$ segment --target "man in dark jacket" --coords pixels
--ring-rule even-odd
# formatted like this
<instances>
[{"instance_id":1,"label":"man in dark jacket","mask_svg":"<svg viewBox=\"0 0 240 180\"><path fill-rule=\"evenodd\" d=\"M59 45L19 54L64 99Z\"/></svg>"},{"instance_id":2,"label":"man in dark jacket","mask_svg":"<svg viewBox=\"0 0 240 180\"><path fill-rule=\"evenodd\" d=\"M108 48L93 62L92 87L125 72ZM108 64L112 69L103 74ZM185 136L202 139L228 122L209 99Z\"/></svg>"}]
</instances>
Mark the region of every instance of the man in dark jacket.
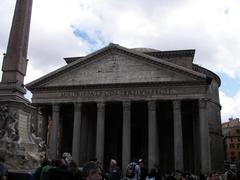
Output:
<instances>
[{"instance_id":1,"label":"man in dark jacket","mask_svg":"<svg viewBox=\"0 0 240 180\"><path fill-rule=\"evenodd\" d=\"M110 179L113 180L120 180L121 178L121 171L119 167L117 165L117 161L115 159L111 159L110 163L109 170Z\"/></svg>"}]
</instances>

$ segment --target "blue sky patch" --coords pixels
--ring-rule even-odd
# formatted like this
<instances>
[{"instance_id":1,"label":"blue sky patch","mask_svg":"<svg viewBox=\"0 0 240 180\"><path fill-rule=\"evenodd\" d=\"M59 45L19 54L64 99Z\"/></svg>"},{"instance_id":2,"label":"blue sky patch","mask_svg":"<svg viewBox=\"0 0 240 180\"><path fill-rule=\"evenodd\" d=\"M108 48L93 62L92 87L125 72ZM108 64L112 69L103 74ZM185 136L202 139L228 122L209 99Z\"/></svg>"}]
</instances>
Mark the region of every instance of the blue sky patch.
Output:
<instances>
[{"instance_id":1,"label":"blue sky patch","mask_svg":"<svg viewBox=\"0 0 240 180\"><path fill-rule=\"evenodd\" d=\"M96 45L97 43L95 40L88 36L88 34L83 31L79 31L81 30L75 28L75 30L73 32L75 36L79 37L84 40L86 41L91 45Z\"/></svg>"},{"instance_id":2,"label":"blue sky patch","mask_svg":"<svg viewBox=\"0 0 240 180\"><path fill-rule=\"evenodd\" d=\"M229 9L228 8L224 10L224 13L227 15L229 15Z\"/></svg>"},{"instance_id":3,"label":"blue sky patch","mask_svg":"<svg viewBox=\"0 0 240 180\"><path fill-rule=\"evenodd\" d=\"M109 40L105 40L104 36L102 35L101 31L95 31L93 32L94 36L93 37L89 36L89 34L85 31L81 31L80 29L73 26L71 26L73 29L73 33L76 37L81 39L89 44L91 49L90 48L91 52L93 52L105 46L110 42Z\"/></svg>"},{"instance_id":4,"label":"blue sky patch","mask_svg":"<svg viewBox=\"0 0 240 180\"><path fill-rule=\"evenodd\" d=\"M237 92L240 91L240 78L239 80L237 79L232 78L223 73L219 73L221 74L217 74L219 75L221 79L221 83L220 90L224 92L227 96L231 96L231 97L235 95L236 95Z\"/></svg>"}]
</instances>

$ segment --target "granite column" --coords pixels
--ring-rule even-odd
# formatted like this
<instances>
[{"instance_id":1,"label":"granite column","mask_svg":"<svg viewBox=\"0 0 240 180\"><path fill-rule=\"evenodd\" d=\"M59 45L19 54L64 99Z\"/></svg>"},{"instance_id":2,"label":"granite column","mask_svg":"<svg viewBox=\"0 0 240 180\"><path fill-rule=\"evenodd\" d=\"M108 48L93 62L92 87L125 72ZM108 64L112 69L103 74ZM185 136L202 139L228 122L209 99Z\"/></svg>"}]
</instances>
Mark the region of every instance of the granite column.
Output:
<instances>
[{"instance_id":1,"label":"granite column","mask_svg":"<svg viewBox=\"0 0 240 180\"><path fill-rule=\"evenodd\" d=\"M102 163L104 163L104 137L105 121L105 103L103 102L98 102L97 105L97 125L96 142L96 156L98 160Z\"/></svg>"},{"instance_id":2,"label":"granite column","mask_svg":"<svg viewBox=\"0 0 240 180\"><path fill-rule=\"evenodd\" d=\"M199 112L200 136L200 151L201 165L201 169L202 173L206 174L210 172L211 170L211 163L210 148L209 131L207 113L207 101L204 99L200 99L199 102Z\"/></svg>"},{"instance_id":3,"label":"granite column","mask_svg":"<svg viewBox=\"0 0 240 180\"><path fill-rule=\"evenodd\" d=\"M131 151L131 103L128 101L124 102L123 103L123 124L122 141L122 172L124 176L126 173L126 169L127 165L130 161Z\"/></svg>"},{"instance_id":4,"label":"granite column","mask_svg":"<svg viewBox=\"0 0 240 180\"><path fill-rule=\"evenodd\" d=\"M181 101L177 100L175 100L173 101L173 105L174 123L174 156L175 170L184 170L183 149L183 143L182 130L182 126L181 109Z\"/></svg>"},{"instance_id":5,"label":"granite column","mask_svg":"<svg viewBox=\"0 0 240 180\"><path fill-rule=\"evenodd\" d=\"M74 118L73 135L72 152L72 156L74 161L79 165L80 157L80 137L81 121L81 114L82 104L80 103L75 103L74 106Z\"/></svg>"},{"instance_id":6,"label":"granite column","mask_svg":"<svg viewBox=\"0 0 240 180\"><path fill-rule=\"evenodd\" d=\"M156 110L156 102L154 101L149 101L148 104L148 168L149 170L155 167L156 164L157 166L158 160L158 154L157 149L158 151L157 131L157 127Z\"/></svg>"},{"instance_id":7,"label":"granite column","mask_svg":"<svg viewBox=\"0 0 240 180\"><path fill-rule=\"evenodd\" d=\"M53 104L52 109L52 126L50 132L51 130L50 134L49 149L49 158L52 159L56 159L58 154L57 155L58 149L58 135L59 127L60 111L59 113L60 109L60 105L58 104Z\"/></svg>"}]
</instances>

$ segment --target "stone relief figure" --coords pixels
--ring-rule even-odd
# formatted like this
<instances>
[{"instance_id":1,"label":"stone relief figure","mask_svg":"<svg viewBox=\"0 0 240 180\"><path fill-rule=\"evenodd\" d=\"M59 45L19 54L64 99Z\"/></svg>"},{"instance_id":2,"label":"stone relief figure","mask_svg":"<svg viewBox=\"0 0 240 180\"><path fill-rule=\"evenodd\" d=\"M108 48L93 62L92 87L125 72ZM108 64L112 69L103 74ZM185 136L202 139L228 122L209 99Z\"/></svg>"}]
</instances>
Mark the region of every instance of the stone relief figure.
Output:
<instances>
[{"instance_id":1,"label":"stone relief figure","mask_svg":"<svg viewBox=\"0 0 240 180\"><path fill-rule=\"evenodd\" d=\"M40 137L38 136L34 127L34 125L32 122L31 127L31 136L33 140L38 146L38 151L41 152L45 152L46 150L46 144L44 140Z\"/></svg>"},{"instance_id":2,"label":"stone relief figure","mask_svg":"<svg viewBox=\"0 0 240 180\"><path fill-rule=\"evenodd\" d=\"M5 105L1 105L0 108L0 139L3 138L4 135L6 130L7 123L8 113L7 106Z\"/></svg>"},{"instance_id":3,"label":"stone relief figure","mask_svg":"<svg viewBox=\"0 0 240 180\"><path fill-rule=\"evenodd\" d=\"M5 104L0 106L0 139L5 138L7 138L13 141L18 141L19 139L18 126L17 121L18 123L16 113L12 114L9 114L8 111L8 106Z\"/></svg>"},{"instance_id":4,"label":"stone relief figure","mask_svg":"<svg viewBox=\"0 0 240 180\"><path fill-rule=\"evenodd\" d=\"M18 141L19 139L18 124L17 116L15 112L14 114L9 116L8 119L9 123L8 124L7 132L8 134L8 138L9 138L14 141Z\"/></svg>"}]
</instances>

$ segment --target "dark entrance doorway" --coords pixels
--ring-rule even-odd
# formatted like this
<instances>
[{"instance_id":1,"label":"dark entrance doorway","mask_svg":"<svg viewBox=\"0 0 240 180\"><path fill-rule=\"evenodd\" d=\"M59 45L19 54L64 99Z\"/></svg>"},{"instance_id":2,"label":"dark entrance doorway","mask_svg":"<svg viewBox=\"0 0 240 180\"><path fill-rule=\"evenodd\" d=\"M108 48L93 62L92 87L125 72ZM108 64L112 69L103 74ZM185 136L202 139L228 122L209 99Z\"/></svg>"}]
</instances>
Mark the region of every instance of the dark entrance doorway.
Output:
<instances>
[{"instance_id":1,"label":"dark entrance doorway","mask_svg":"<svg viewBox=\"0 0 240 180\"><path fill-rule=\"evenodd\" d=\"M104 143L105 141L104 148L104 163L105 169L108 168L111 157L112 158L116 159L118 163L118 166L121 167L122 161L122 120L123 116L122 109L122 103L120 102L108 102L110 103L106 103L105 112L105 138Z\"/></svg>"},{"instance_id":2,"label":"dark entrance doorway","mask_svg":"<svg viewBox=\"0 0 240 180\"><path fill-rule=\"evenodd\" d=\"M185 171L194 172L195 168L196 169L195 165L196 157L195 159L195 154L198 150L195 148L193 147L196 147L196 135L195 131L196 127L196 122L198 115L198 105L197 100L184 100L186 101L182 101L182 107L181 105L182 115L182 127L183 143L184 167Z\"/></svg>"},{"instance_id":3,"label":"dark entrance doorway","mask_svg":"<svg viewBox=\"0 0 240 180\"><path fill-rule=\"evenodd\" d=\"M141 158L146 162L147 162L148 156L148 107L146 102L133 102L131 105L131 158Z\"/></svg>"},{"instance_id":4,"label":"dark entrance doorway","mask_svg":"<svg viewBox=\"0 0 240 180\"><path fill-rule=\"evenodd\" d=\"M157 125L158 129L159 145L159 166L162 172L165 172L169 170L173 170L174 168L174 143L173 132L174 134L173 127L173 106L172 101L159 101L157 104Z\"/></svg>"},{"instance_id":5,"label":"dark entrance doorway","mask_svg":"<svg viewBox=\"0 0 240 180\"><path fill-rule=\"evenodd\" d=\"M60 152L58 155L60 158L62 154L62 153L67 152L71 154L72 152L72 147L73 129L74 112L74 108L73 104L64 104L66 105L62 105L61 109L60 113L61 111L60 118L61 116L60 122L61 126L59 134L61 134L60 141L61 146L60 147Z\"/></svg>"}]
</instances>

